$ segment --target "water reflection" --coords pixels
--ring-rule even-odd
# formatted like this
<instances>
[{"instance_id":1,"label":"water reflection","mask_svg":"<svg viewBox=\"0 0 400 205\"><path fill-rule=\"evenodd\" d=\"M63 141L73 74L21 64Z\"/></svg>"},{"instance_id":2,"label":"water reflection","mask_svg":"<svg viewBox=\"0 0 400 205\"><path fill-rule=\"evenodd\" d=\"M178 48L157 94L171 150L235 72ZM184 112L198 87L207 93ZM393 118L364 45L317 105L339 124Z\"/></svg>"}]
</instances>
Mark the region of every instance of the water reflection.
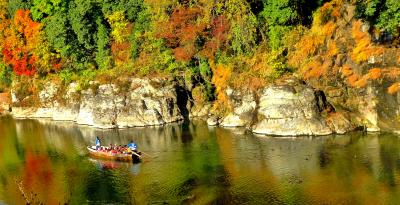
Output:
<instances>
[{"instance_id":1,"label":"water reflection","mask_svg":"<svg viewBox=\"0 0 400 205\"><path fill-rule=\"evenodd\" d=\"M175 124L167 126L118 130L103 130L66 123L31 120L14 120L10 118L0 118L0 203L13 204L37 203L52 204L122 203L127 204L400 204L399 184L400 180L400 138L391 134L376 134L362 135L358 134L317 137L283 138L255 136L243 130L237 129L209 128L203 121L195 121L189 124ZM95 136L99 136L104 144L125 144L133 139L147 155L142 164L134 164L92 159L87 156L85 147L94 142Z\"/></svg>"}]
</instances>

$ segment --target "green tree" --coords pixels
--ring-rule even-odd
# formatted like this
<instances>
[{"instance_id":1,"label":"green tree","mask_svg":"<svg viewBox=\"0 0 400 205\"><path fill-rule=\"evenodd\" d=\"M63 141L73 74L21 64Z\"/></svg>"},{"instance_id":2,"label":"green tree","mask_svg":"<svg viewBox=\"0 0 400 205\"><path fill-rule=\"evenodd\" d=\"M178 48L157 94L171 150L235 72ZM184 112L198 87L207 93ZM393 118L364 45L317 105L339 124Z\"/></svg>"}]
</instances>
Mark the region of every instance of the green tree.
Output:
<instances>
[{"instance_id":1,"label":"green tree","mask_svg":"<svg viewBox=\"0 0 400 205\"><path fill-rule=\"evenodd\" d=\"M149 33L152 29L152 22L150 8L147 6L143 6L141 11L137 14L137 18L133 28L133 30L129 38L131 45L131 49L130 53L132 58L135 59L138 57L140 52L141 46L146 37L147 36L144 36L146 31Z\"/></svg>"},{"instance_id":2,"label":"green tree","mask_svg":"<svg viewBox=\"0 0 400 205\"><path fill-rule=\"evenodd\" d=\"M67 14L64 12L57 12L50 16L46 19L44 31L45 31L46 39L50 42L51 46L55 49L55 51L62 54L62 57L68 57L72 52L73 46L71 46L75 40L73 35L71 35L72 32L67 18Z\"/></svg>"},{"instance_id":3,"label":"green tree","mask_svg":"<svg viewBox=\"0 0 400 205\"><path fill-rule=\"evenodd\" d=\"M250 6L246 1L238 0L228 0L223 3L217 3L215 7L216 7L217 14L224 16L227 18L230 24L230 31L228 36L228 40L230 44L230 49L234 55L250 54L256 45L257 35L257 20L256 16L252 12Z\"/></svg>"},{"instance_id":4,"label":"green tree","mask_svg":"<svg viewBox=\"0 0 400 205\"><path fill-rule=\"evenodd\" d=\"M377 28L381 28L385 29L394 34L397 35L399 34L400 24L400 1L396 0L386 0L385 5L385 9L384 11L380 13L377 25L379 27Z\"/></svg>"},{"instance_id":5,"label":"green tree","mask_svg":"<svg viewBox=\"0 0 400 205\"><path fill-rule=\"evenodd\" d=\"M267 27L267 34L269 42L270 47L275 50L282 46L282 36L292 28L292 25L295 25L299 20L299 15L295 9L293 1L287 0L269 0L264 2L264 8L260 15L263 21Z\"/></svg>"},{"instance_id":6,"label":"green tree","mask_svg":"<svg viewBox=\"0 0 400 205\"><path fill-rule=\"evenodd\" d=\"M96 46L97 44L95 58L97 64L100 69L106 69L111 67L112 66L112 62L110 53L110 49L109 40L110 42L109 35L109 31L110 29L108 28L106 23L102 18L98 18L96 21L98 30L96 36Z\"/></svg>"},{"instance_id":7,"label":"green tree","mask_svg":"<svg viewBox=\"0 0 400 205\"><path fill-rule=\"evenodd\" d=\"M390 32L391 33L397 35L399 34L400 22L400 2L396 0L368 0L370 1L357 0L356 5L356 14L358 18L364 19L371 23L372 25Z\"/></svg>"},{"instance_id":8,"label":"green tree","mask_svg":"<svg viewBox=\"0 0 400 205\"><path fill-rule=\"evenodd\" d=\"M46 18L46 17L54 15L57 12L66 12L67 10L68 0L33 0L30 9L32 16L33 20L38 21L40 21Z\"/></svg>"},{"instance_id":9,"label":"green tree","mask_svg":"<svg viewBox=\"0 0 400 205\"><path fill-rule=\"evenodd\" d=\"M266 27L265 31L266 31L268 38L270 47L274 50L276 50L283 46L282 37L293 28L293 26L301 24L308 25L311 21L312 12L324 2L321 0L269 0L264 0L264 6L263 10L259 14L260 19L260 23Z\"/></svg>"},{"instance_id":10,"label":"green tree","mask_svg":"<svg viewBox=\"0 0 400 205\"><path fill-rule=\"evenodd\" d=\"M30 8L31 4L32 3L28 0L8 0L7 8L8 16L11 18L13 18L15 14L18 9L26 10Z\"/></svg>"},{"instance_id":11,"label":"green tree","mask_svg":"<svg viewBox=\"0 0 400 205\"><path fill-rule=\"evenodd\" d=\"M105 15L109 15L117 11L121 12L125 14L127 20L132 22L136 20L139 12L143 10L144 5L144 1L142 0L121 0L117 1L109 0L100 0L100 1L102 5L102 11Z\"/></svg>"},{"instance_id":12,"label":"green tree","mask_svg":"<svg viewBox=\"0 0 400 205\"><path fill-rule=\"evenodd\" d=\"M3 87L7 87L11 85L12 82L13 70L10 66L5 65L4 63L0 63L0 90Z\"/></svg>"}]
</instances>

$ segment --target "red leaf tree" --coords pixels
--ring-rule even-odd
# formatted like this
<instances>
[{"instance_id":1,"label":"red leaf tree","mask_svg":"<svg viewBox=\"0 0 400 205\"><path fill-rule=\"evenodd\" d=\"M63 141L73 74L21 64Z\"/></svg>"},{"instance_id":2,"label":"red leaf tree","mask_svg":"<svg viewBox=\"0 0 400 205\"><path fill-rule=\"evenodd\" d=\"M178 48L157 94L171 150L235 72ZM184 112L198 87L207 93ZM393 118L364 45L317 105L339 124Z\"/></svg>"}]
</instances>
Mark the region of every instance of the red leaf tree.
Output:
<instances>
[{"instance_id":1,"label":"red leaf tree","mask_svg":"<svg viewBox=\"0 0 400 205\"><path fill-rule=\"evenodd\" d=\"M179 7L174 10L168 21L161 26L161 31L158 36L159 37L165 39L168 46L172 49L177 60L187 62L198 54L209 59L213 58L217 50L221 48L224 44L229 31L229 22L224 16L216 16L209 19L204 19L204 11L198 7Z\"/></svg>"},{"instance_id":2,"label":"red leaf tree","mask_svg":"<svg viewBox=\"0 0 400 205\"><path fill-rule=\"evenodd\" d=\"M2 51L4 62L12 66L15 74L20 75L32 76L36 73L36 69L35 65L37 58L34 52L35 47L39 45L40 28L40 24L33 21L30 17L30 10L22 10L17 10L13 20L9 23L8 27L6 27L4 32L5 36L3 49Z\"/></svg>"}]
</instances>

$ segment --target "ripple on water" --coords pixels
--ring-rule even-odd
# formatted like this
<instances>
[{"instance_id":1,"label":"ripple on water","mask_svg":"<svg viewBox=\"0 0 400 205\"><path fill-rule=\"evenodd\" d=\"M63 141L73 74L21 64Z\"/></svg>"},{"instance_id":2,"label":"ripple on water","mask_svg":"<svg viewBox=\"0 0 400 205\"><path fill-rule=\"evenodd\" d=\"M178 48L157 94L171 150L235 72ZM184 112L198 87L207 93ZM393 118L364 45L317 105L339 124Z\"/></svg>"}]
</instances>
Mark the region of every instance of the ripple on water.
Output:
<instances>
[{"instance_id":1,"label":"ripple on water","mask_svg":"<svg viewBox=\"0 0 400 205\"><path fill-rule=\"evenodd\" d=\"M45 204L69 203L74 204L98 203L121 204L129 203L144 204L328 204L400 204L400 191L398 187L400 180L400 140L397 136L389 134L376 134L363 136L358 134L289 138L255 136L247 132L237 132L217 127L210 129L203 123L134 129L114 130L102 130L66 123L29 120L13 120L9 118L0 118L0 203L18 204L25 202L13 179L19 179L24 182L23 188L36 194L36 199ZM122 163L89 159L86 150L86 146L93 143L95 136L99 136L104 144L125 144L131 140L137 142L139 148L152 156L138 164ZM42 160L41 166L35 162ZM28 156L34 160L26 160Z\"/></svg>"}]
</instances>

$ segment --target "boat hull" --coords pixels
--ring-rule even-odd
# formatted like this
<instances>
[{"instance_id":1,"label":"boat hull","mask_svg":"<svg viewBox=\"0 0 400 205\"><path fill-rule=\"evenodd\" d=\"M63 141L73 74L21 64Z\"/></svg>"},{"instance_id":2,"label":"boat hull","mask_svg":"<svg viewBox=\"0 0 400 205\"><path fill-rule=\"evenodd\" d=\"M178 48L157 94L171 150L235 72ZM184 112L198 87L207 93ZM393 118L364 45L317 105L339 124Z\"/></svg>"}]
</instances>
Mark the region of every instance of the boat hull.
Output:
<instances>
[{"instance_id":1,"label":"boat hull","mask_svg":"<svg viewBox=\"0 0 400 205\"><path fill-rule=\"evenodd\" d=\"M134 154L125 154L117 153L105 152L99 151L89 146L88 145L87 149L89 152L90 156L97 158L111 160L119 161L132 162L136 162L140 161L141 157Z\"/></svg>"}]
</instances>

